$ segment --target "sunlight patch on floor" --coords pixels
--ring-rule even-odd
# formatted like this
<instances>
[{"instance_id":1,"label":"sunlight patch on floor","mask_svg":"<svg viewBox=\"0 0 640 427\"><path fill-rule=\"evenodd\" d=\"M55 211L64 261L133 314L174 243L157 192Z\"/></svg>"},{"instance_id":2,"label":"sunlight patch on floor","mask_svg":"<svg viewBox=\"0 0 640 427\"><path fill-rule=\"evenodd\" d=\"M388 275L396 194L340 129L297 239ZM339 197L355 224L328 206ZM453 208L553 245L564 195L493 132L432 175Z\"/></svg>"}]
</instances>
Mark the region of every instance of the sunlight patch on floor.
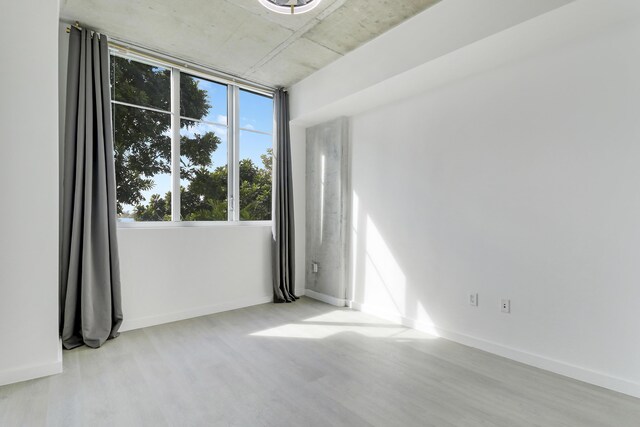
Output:
<instances>
[{"instance_id":1,"label":"sunlight patch on floor","mask_svg":"<svg viewBox=\"0 0 640 427\"><path fill-rule=\"evenodd\" d=\"M381 338L405 341L414 340L435 339L437 336L404 327L381 319L366 315L358 311L336 310L321 315L308 318L300 322L294 322L252 333L251 336L311 339L323 339L343 333L354 333L371 338Z\"/></svg>"}]
</instances>

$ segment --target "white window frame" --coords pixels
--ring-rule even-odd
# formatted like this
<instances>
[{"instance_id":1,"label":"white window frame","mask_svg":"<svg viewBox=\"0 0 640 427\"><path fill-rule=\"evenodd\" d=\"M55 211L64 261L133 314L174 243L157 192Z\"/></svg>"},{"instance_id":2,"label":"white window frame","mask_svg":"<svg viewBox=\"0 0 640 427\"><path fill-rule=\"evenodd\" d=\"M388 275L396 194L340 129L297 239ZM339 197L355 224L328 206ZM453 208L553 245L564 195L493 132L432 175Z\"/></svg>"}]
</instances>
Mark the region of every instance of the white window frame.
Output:
<instances>
[{"instance_id":1,"label":"white window frame","mask_svg":"<svg viewBox=\"0 0 640 427\"><path fill-rule=\"evenodd\" d=\"M153 66L161 67L170 71L171 93L171 111L167 111L119 101L111 100L111 105L122 105L171 115L171 170L172 190L171 221L161 221L117 222L118 228L151 228L184 227L239 226L271 226L273 219L273 210L271 220L249 221L240 221L240 174L239 161L240 143L239 139L240 131L244 131L272 136L272 151L276 132L274 121L274 127L271 133L253 129L241 128L239 124L239 97L240 89L273 99L273 92L231 81L194 69L187 64L183 66L160 60L150 59L146 56L130 51L123 52L113 48L109 50L110 55L139 62ZM228 189L227 195L228 207L228 217L226 221L181 221L181 197L174 197L180 194L180 122L183 118L217 126L227 126L227 133L228 175L227 179ZM182 72L195 77L204 79L227 86L227 124L217 123L180 116L180 76ZM272 198L274 197L272 186ZM275 152L273 155L275 163Z\"/></svg>"}]
</instances>

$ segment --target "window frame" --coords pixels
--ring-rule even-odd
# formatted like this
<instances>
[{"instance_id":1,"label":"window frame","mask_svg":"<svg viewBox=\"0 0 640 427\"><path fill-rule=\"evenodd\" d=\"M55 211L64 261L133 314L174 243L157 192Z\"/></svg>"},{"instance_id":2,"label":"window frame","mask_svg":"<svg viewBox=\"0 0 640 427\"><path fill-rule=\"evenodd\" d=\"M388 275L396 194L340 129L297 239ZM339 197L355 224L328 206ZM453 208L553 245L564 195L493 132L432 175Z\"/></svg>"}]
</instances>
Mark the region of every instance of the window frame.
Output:
<instances>
[{"instance_id":1,"label":"window frame","mask_svg":"<svg viewBox=\"0 0 640 427\"><path fill-rule=\"evenodd\" d=\"M129 50L123 51L117 47L109 46L109 57L115 56L153 66L161 67L170 70L171 94L170 111L166 111L111 99L111 105L120 105L167 114L171 116L171 221L141 221L125 222L117 221L117 228L157 228L231 226L271 226L273 222L273 206L274 202L273 185L273 169L271 182L272 186L272 211L270 220L240 220L240 157L240 130L271 136L272 142L273 161L275 166L275 146L276 124L275 117L272 117L273 123L272 133L252 129L240 128L239 123L240 106L239 99L240 90L247 91L273 100L274 95L273 91L269 91L247 85L198 70L188 64L180 65L172 62L154 59ZM226 221L183 221L181 217L181 197L174 197L180 194L180 120L193 120L195 119L180 115L180 77L182 73L223 85L227 87L227 183L227 201L228 205ZM211 123L216 126L226 126L220 123ZM195 120L202 123L210 123L204 120Z\"/></svg>"}]
</instances>

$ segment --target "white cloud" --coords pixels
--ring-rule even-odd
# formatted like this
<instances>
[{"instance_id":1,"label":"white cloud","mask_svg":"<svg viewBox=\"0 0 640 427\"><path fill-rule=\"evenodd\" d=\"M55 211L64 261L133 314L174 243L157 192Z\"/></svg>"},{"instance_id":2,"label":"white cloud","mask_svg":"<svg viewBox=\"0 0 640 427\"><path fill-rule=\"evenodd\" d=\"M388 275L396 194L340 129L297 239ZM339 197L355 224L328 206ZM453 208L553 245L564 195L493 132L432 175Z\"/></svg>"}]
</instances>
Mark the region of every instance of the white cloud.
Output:
<instances>
[{"instance_id":1,"label":"white cloud","mask_svg":"<svg viewBox=\"0 0 640 427\"><path fill-rule=\"evenodd\" d=\"M219 137L226 141L227 133L227 128L224 126L217 126L203 123L199 122L195 122L195 125L191 126L188 128L181 128L181 135L186 136L193 139L196 134L203 135L208 132L213 132Z\"/></svg>"}]
</instances>

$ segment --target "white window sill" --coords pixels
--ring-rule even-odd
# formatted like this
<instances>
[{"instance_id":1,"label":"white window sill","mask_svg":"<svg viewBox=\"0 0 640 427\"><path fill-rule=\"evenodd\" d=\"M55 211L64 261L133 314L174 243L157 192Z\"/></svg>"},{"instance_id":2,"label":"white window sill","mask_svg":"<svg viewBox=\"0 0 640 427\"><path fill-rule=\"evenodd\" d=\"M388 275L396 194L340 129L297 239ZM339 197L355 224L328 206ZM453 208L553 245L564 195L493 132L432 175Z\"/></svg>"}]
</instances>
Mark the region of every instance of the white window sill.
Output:
<instances>
[{"instance_id":1,"label":"white window sill","mask_svg":"<svg viewBox=\"0 0 640 427\"><path fill-rule=\"evenodd\" d=\"M179 221L149 221L145 222L117 222L117 229L162 229L185 228L199 228L206 227L210 228L221 227L272 227L273 221Z\"/></svg>"}]
</instances>

